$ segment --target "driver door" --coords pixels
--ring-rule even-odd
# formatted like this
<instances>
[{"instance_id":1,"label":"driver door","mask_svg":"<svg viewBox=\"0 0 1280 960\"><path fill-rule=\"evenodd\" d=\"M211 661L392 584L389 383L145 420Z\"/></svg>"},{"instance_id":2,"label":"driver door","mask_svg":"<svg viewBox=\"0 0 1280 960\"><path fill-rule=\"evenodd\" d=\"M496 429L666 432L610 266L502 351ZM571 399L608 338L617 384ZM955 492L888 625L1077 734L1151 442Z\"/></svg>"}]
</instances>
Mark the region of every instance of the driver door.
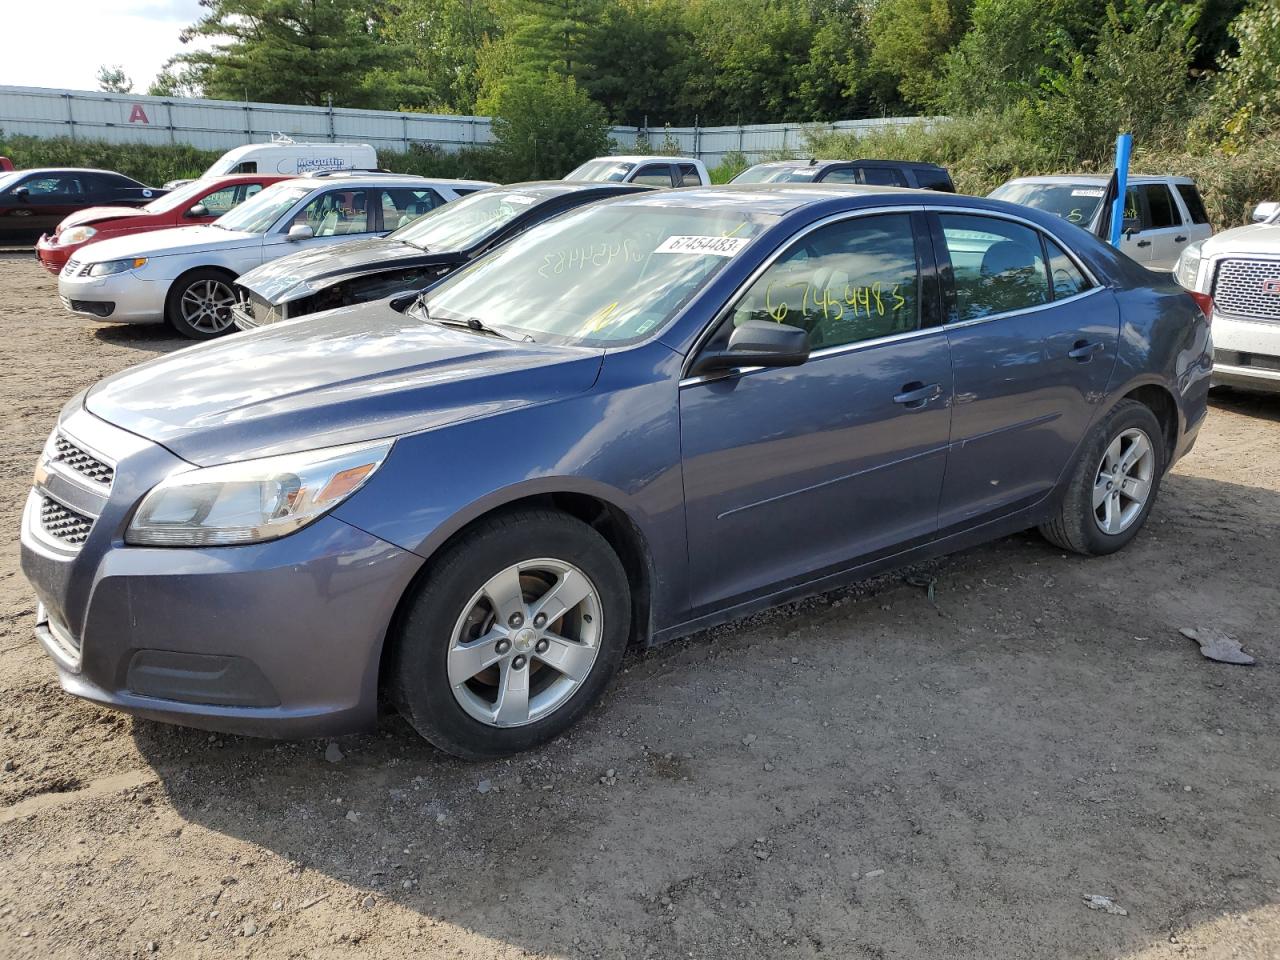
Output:
<instances>
[{"instance_id":1,"label":"driver door","mask_svg":"<svg viewBox=\"0 0 1280 960\"><path fill-rule=\"evenodd\" d=\"M375 211L370 211L369 200L376 192L363 189L342 188L329 190L313 198L283 218L264 238L261 261L265 262L302 250L328 246L382 233ZM294 226L306 226L311 228L313 234L309 239L288 240L288 233Z\"/></svg>"},{"instance_id":2,"label":"driver door","mask_svg":"<svg viewBox=\"0 0 1280 960\"><path fill-rule=\"evenodd\" d=\"M722 315L702 350L722 349L734 327L748 320L772 320L807 329L813 350L808 361L797 367L744 369L685 379L679 389L692 606L695 610L745 599L786 581L801 581L930 539L936 531L950 427L952 382L950 352L945 332L938 323L936 287L922 215L904 212L857 216L818 227L792 243Z\"/></svg>"}]
</instances>

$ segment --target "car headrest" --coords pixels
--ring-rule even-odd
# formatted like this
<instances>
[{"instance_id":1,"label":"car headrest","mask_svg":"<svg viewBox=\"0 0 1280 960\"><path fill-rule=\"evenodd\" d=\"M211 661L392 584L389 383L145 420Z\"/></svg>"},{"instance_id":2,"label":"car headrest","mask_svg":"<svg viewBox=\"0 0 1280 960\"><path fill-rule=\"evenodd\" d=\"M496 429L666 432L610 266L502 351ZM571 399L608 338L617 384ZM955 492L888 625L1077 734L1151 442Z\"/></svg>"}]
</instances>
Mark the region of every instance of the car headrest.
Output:
<instances>
[{"instance_id":1,"label":"car headrest","mask_svg":"<svg viewBox=\"0 0 1280 960\"><path fill-rule=\"evenodd\" d=\"M1037 258L1036 251L1016 242L1004 240L991 245L984 254L981 265L981 275L990 277L1012 271L1033 270L1037 269L1036 262Z\"/></svg>"}]
</instances>

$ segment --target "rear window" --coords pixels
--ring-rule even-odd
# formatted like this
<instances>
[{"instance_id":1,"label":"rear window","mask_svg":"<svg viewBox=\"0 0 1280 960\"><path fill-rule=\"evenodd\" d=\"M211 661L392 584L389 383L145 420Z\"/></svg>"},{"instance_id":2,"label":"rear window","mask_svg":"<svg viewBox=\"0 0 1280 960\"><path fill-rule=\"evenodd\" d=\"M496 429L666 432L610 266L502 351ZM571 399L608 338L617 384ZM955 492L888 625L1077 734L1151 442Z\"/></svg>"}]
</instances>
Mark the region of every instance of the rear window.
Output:
<instances>
[{"instance_id":1,"label":"rear window","mask_svg":"<svg viewBox=\"0 0 1280 960\"><path fill-rule=\"evenodd\" d=\"M947 170L926 168L915 168L914 173L919 188L951 193L955 192L954 185Z\"/></svg>"},{"instance_id":2,"label":"rear window","mask_svg":"<svg viewBox=\"0 0 1280 960\"><path fill-rule=\"evenodd\" d=\"M1199 224L1206 224L1210 222L1205 206L1196 186L1192 184L1178 184L1177 189L1194 223Z\"/></svg>"}]
</instances>

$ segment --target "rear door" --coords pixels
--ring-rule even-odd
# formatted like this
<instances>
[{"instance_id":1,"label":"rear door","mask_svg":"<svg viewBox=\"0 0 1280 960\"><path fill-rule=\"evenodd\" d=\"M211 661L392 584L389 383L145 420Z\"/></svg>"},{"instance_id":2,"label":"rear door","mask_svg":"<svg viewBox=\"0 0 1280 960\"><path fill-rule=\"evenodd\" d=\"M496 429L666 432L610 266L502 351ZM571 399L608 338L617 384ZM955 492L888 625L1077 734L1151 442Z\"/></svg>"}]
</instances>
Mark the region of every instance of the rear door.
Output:
<instances>
[{"instance_id":1,"label":"rear door","mask_svg":"<svg viewBox=\"0 0 1280 960\"><path fill-rule=\"evenodd\" d=\"M1151 270L1172 271L1182 250L1190 240L1190 224L1184 222L1184 214L1168 183L1158 182L1137 184L1137 190L1140 196L1144 222L1141 235L1138 239L1139 247L1145 252L1142 260Z\"/></svg>"},{"instance_id":2,"label":"rear door","mask_svg":"<svg viewBox=\"0 0 1280 960\"><path fill-rule=\"evenodd\" d=\"M379 201L375 207L381 219L377 229L383 232L390 232L408 224L445 203L445 199L436 191L430 188L406 188L384 188L378 191Z\"/></svg>"},{"instance_id":3,"label":"rear door","mask_svg":"<svg viewBox=\"0 0 1280 960\"><path fill-rule=\"evenodd\" d=\"M950 451L939 515L942 534L997 518L1039 501L1053 489L1095 416L1115 361L1120 318L1113 294L1090 280L1080 264L1052 239L1024 222L992 215L938 211L931 215L935 247L941 264L945 319L954 367L955 392Z\"/></svg>"},{"instance_id":4,"label":"rear door","mask_svg":"<svg viewBox=\"0 0 1280 960\"><path fill-rule=\"evenodd\" d=\"M640 165L628 179L629 182L658 187L673 187L676 183L672 171L672 165L668 163L645 163Z\"/></svg>"},{"instance_id":5,"label":"rear door","mask_svg":"<svg viewBox=\"0 0 1280 960\"><path fill-rule=\"evenodd\" d=\"M298 250L327 246L383 232L378 226L380 219L378 210L370 211L369 199L378 202L378 191L343 186L330 188L314 196L280 220L264 237L258 262L265 262ZM313 235L309 239L290 241L287 236L291 228L301 225L310 227ZM243 266L240 273L251 267Z\"/></svg>"},{"instance_id":6,"label":"rear door","mask_svg":"<svg viewBox=\"0 0 1280 960\"><path fill-rule=\"evenodd\" d=\"M684 380L680 386L681 430L692 600L695 609L743 598L784 581L805 580L934 536L950 426L951 368L946 332L937 324L937 300L923 214L897 211L851 217L819 226L795 240L726 309L702 350L722 348L735 326L750 319L782 322L808 329L814 352L801 367L745 370Z\"/></svg>"}]
</instances>

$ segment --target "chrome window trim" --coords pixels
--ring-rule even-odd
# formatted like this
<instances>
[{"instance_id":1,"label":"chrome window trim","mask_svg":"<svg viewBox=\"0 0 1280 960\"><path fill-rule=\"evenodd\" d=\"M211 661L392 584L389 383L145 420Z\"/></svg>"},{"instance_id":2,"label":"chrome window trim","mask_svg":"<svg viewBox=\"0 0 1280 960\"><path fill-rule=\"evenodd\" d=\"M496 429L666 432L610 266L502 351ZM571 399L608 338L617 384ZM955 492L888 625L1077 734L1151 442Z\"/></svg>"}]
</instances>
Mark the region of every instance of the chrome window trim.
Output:
<instances>
[{"instance_id":1,"label":"chrome window trim","mask_svg":"<svg viewBox=\"0 0 1280 960\"><path fill-rule=\"evenodd\" d=\"M729 369L705 375L689 376L688 371L703 346L741 296L800 238L831 223L894 212L958 213L1004 220L1025 226L1052 239L1063 251L1091 285L1088 289L1068 297L1011 311L939 325L873 339L828 347L811 353L810 360L851 352L855 350L919 336L931 332L962 328L1029 313L1075 302L1106 289L1093 272L1060 237L1053 232L1032 221L1013 214L957 205L924 204L875 207L833 214L798 230L778 245L773 254L764 261L735 290L695 342L682 368L681 388L723 378L730 375L741 376L767 368L755 366Z\"/></svg>"}]
</instances>

